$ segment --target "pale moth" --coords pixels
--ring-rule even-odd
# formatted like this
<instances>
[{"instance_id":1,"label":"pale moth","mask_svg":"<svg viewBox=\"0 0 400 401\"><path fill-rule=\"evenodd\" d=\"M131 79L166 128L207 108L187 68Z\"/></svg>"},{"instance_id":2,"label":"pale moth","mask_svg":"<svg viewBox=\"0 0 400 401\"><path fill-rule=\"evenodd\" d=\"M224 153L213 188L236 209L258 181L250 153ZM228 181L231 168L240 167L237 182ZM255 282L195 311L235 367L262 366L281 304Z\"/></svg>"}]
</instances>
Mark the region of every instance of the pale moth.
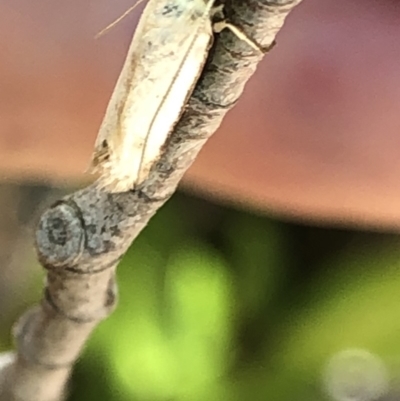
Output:
<instances>
[{"instance_id":1,"label":"pale moth","mask_svg":"<svg viewBox=\"0 0 400 401\"><path fill-rule=\"evenodd\" d=\"M96 142L90 170L100 174L99 185L111 192L122 192L134 189L146 179L152 166L159 158L168 136L176 124L204 66L213 37L213 29L211 17L215 0L149 0L137 27L121 72L105 113ZM228 24L220 23L218 30L228 27L241 37L241 32Z\"/></svg>"}]
</instances>

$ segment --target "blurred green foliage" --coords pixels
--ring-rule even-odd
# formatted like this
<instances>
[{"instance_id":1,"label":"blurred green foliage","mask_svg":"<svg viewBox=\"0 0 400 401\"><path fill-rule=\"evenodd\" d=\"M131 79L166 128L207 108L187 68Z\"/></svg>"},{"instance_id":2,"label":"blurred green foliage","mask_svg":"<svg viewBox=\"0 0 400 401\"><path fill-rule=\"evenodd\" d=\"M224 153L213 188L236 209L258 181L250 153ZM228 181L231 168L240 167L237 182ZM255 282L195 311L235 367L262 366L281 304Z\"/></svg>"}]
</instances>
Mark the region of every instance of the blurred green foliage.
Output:
<instances>
[{"instance_id":1,"label":"blurred green foliage","mask_svg":"<svg viewBox=\"0 0 400 401\"><path fill-rule=\"evenodd\" d=\"M390 380L399 376L400 330L400 260L399 237L394 235L310 227L286 223L245 212L219 207L178 193L158 214L135 242L118 268L120 296L119 306L111 317L98 327L76 369L71 382L70 400L209 401L261 400L288 401L294 400L321 401L330 399L324 388L323 377L329 359L340 351L351 348L367 350L380 358L387 368Z\"/></svg>"}]
</instances>

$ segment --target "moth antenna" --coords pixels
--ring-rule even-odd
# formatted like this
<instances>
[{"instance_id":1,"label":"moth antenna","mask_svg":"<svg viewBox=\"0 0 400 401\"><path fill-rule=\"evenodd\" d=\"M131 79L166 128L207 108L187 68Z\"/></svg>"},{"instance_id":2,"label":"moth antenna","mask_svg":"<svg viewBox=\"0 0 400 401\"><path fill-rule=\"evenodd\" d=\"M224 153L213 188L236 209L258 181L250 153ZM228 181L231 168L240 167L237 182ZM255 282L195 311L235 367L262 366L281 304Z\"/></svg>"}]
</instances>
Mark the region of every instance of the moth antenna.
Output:
<instances>
[{"instance_id":1,"label":"moth antenna","mask_svg":"<svg viewBox=\"0 0 400 401\"><path fill-rule=\"evenodd\" d=\"M140 4L145 0L137 0L135 4L126 10L123 14L108 25L104 28L98 33L96 34L95 39L97 39L107 32L116 25L128 15Z\"/></svg>"}]
</instances>

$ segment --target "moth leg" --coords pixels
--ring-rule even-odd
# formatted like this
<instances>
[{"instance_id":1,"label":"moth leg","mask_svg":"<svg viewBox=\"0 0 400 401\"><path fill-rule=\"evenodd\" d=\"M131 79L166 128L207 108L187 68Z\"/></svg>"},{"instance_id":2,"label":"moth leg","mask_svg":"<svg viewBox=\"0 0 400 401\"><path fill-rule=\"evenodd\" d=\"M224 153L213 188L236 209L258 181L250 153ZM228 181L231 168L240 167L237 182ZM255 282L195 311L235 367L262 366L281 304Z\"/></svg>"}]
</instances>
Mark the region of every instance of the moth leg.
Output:
<instances>
[{"instance_id":1,"label":"moth leg","mask_svg":"<svg viewBox=\"0 0 400 401\"><path fill-rule=\"evenodd\" d=\"M245 42L251 47L255 50L263 54L267 51L264 49L256 43L244 33L241 29L234 25L226 21L221 21L219 22L215 22L213 25L213 29L215 33L219 33L223 30L227 28L228 29L237 37L241 40Z\"/></svg>"},{"instance_id":2,"label":"moth leg","mask_svg":"<svg viewBox=\"0 0 400 401\"><path fill-rule=\"evenodd\" d=\"M213 18L219 14L222 16L223 16L224 3L220 5L212 7L211 12L211 18Z\"/></svg>"},{"instance_id":3,"label":"moth leg","mask_svg":"<svg viewBox=\"0 0 400 401\"><path fill-rule=\"evenodd\" d=\"M136 192L139 198L144 200L146 203L150 203L165 202L174 194L172 193L164 197L154 197L150 196L145 192L142 190L138 188L134 189L130 191L135 192Z\"/></svg>"}]
</instances>

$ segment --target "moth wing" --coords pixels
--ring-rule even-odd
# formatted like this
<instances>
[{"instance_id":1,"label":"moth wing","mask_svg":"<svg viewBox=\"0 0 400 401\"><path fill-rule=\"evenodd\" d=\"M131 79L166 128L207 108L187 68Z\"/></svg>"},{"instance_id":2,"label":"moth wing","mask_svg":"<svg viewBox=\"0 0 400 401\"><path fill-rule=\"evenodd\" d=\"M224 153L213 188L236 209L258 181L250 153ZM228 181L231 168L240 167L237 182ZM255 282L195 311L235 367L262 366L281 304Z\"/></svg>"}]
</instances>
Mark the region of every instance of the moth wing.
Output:
<instances>
[{"instance_id":1,"label":"moth wing","mask_svg":"<svg viewBox=\"0 0 400 401\"><path fill-rule=\"evenodd\" d=\"M157 112L154 117L147 134L143 151L142 162L139 167L138 178L139 183L145 179L154 163L159 157L168 136L175 126L184 110L185 105L190 96L201 73L207 57L209 48L213 37L211 22L208 14L198 14L197 19L193 21L193 9L191 14L188 13L185 17L180 19L179 24L174 25L174 34L175 38L171 38L171 59L173 59L173 67L169 72L168 80L170 83L162 98ZM160 63L161 74L163 74L163 63ZM179 41L179 46L175 45Z\"/></svg>"},{"instance_id":2,"label":"moth wing","mask_svg":"<svg viewBox=\"0 0 400 401\"><path fill-rule=\"evenodd\" d=\"M212 35L211 23L209 17L203 18L198 9L187 4L178 2L182 8L168 8L173 2L150 0L138 25L115 89L108 105L96 142L92 165L92 170L101 174L100 184L113 192L127 191L140 184L146 177L151 167L159 156L168 135L179 118L186 102L202 69Z\"/></svg>"}]
</instances>

